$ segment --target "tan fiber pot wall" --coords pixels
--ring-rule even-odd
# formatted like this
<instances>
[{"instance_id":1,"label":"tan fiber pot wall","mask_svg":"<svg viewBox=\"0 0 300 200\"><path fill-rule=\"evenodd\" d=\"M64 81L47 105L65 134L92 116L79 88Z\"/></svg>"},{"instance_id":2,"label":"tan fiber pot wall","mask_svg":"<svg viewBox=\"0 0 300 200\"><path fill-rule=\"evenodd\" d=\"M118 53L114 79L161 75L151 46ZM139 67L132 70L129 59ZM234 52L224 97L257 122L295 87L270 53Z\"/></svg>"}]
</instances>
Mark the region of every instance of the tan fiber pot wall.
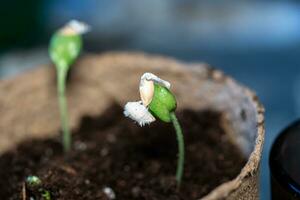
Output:
<instances>
[{"instance_id":1,"label":"tan fiber pot wall","mask_svg":"<svg viewBox=\"0 0 300 200\"><path fill-rule=\"evenodd\" d=\"M177 97L179 108L207 109L211 108L224 113L224 126L234 142L238 145L248 161L236 178L219 186L202 199L208 200L213 199L258 199L259 192L258 179L260 162L264 137L264 110L253 92L237 83L218 70L214 70L204 64L189 64L158 56L151 56L140 53L109 53L102 55L86 56L74 65L67 91L69 106L71 128L77 128L82 115L96 116L103 112L112 101L119 102L122 106L127 100L139 99L137 88L140 76L146 71L154 73L171 82L172 88ZM9 80L0 80L0 153L12 147L22 140L31 137L45 137L56 133L60 128L59 117L56 95L55 72L53 67L48 66L37 69Z\"/></svg>"}]
</instances>

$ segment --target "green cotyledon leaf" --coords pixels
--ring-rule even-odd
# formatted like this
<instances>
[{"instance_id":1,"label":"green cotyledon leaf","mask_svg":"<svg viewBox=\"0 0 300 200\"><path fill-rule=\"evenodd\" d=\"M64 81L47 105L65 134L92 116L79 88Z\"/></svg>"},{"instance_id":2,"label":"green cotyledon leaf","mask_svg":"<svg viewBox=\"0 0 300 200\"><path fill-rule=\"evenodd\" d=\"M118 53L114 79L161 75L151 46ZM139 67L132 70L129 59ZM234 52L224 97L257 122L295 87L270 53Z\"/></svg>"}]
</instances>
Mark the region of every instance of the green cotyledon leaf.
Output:
<instances>
[{"instance_id":1,"label":"green cotyledon leaf","mask_svg":"<svg viewBox=\"0 0 300 200\"><path fill-rule=\"evenodd\" d=\"M82 46L82 42L81 35L77 34L70 35L66 35L59 32L58 32L53 35L51 39L49 48L49 52L51 59L57 68L66 68L66 71L70 66L74 61L75 61L79 54Z\"/></svg>"},{"instance_id":2,"label":"green cotyledon leaf","mask_svg":"<svg viewBox=\"0 0 300 200\"><path fill-rule=\"evenodd\" d=\"M174 111L176 109L176 105L177 105L175 97L171 92L170 90L165 87L158 84L154 83L154 94L151 102L149 105L149 109L152 114L157 118L164 122L171 122L170 112Z\"/></svg>"}]
</instances>

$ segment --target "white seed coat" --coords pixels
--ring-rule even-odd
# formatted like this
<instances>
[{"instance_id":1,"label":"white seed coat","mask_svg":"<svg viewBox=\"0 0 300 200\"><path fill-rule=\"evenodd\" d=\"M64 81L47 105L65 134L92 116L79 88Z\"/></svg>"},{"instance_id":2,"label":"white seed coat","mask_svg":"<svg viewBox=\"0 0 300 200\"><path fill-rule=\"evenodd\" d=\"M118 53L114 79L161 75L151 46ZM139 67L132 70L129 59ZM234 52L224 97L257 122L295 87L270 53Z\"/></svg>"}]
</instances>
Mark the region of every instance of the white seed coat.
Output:
<instances>
[{"instance_id":1,"label":"white seed coat","mask_svg":"<svg viewBox=\"0 0 300 200\"><path fill-rule=\"evenodd\" d=\"M141 81L139 89L140 93L140 95L142 102L145 106L147 106L151 103L154 93L154 85L153 81L152 81L145 80Z\"/></svg>"},{"instance_id":2,"label":"white seed coat","mask_svg":"<svg viewBox=\"0 0 300 200\"><path fill-rule=\"evenodd\" d=\"M72 20L69 22L63 27L59 30L59 32L65 35L85 34L86 33L90 31L90 26L83 22L75 20Z\"/></svg>"},{"instance_id":3,"label":"white seed coat","mask_svg":"<svg viewBox=\"0 0 300 200\"><path fill-rule=\"evenodd\" d=\"M147 72L145 73L141 76L140 85L144 83L143 82L146 80L147 81L152 81L157 83L169 89L170 89L171 85L169 82L162 79L151 73Z\"/></svg>"},{"instance_id":4,"label":"white seed coat","mask_svg":"<svg viewBox=\"0 0 300 200\"><path fill-rule=\"evenodd\" d=\"M155 119L152 115L148 110L146 106L145 107L141 101L137 101L139 102L129 102L125 105L124 110L124 114L125 116L130 118L135 121L141 126L144 126L145 124L149 124L155 121Z\"/></svg>"}]
</instances>

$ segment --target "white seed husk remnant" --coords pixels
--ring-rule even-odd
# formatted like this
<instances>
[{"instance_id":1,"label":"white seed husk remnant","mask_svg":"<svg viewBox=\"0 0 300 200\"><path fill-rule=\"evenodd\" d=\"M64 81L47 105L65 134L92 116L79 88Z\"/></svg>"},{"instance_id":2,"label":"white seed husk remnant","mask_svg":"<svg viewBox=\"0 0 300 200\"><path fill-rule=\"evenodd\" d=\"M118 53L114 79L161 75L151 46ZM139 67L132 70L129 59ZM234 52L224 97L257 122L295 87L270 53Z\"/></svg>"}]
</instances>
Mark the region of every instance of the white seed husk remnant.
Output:
<instances>
[{"instance_id":1,"label":"white seed husk remnant","mask_svg":"<svg viewBox=\"0 0 300 200\"><path fill-rule=\"evenodd\" d=\"M152 73L146 72L141 77L139 87L141 101L133 102L129 102L125 105L124 110L124 114L127 118L128 117L137 122L140 126L144 126L145 124L149 124L155 121L155 117L150 113L147 106L150 104L154 95L154 83L160 84L161 85L169 89L170 89L171 85L168 81L161 79Z\"/></svg>"},{"instance_id":2,"label":"white seed husk remnant","mask_svg":"<svg viewBox=\"0 0 300 200\"><path fill-rule=\"evenodd\" d=\"M125 116L130 118L135 121L141 126L144 126L145 124L149 124L155 121L155 119L150 112L149 112L147 107L143 105L144 104L140 101L136 102L129 102L125 105L124 110L124 114Z\"/></svg>"},{"instance_id":3,"label":"white seed husk remnant","mask_svg":"<svg viewBox=\"0 0 300 200\"><path fill-rule=\"evenodd\" d=\"M59 30L60 33L64 35L75 35L84 34L90 31L90 26L83 22L75 20L71 20L63 27Z\"/></svg>"}]
</instances>

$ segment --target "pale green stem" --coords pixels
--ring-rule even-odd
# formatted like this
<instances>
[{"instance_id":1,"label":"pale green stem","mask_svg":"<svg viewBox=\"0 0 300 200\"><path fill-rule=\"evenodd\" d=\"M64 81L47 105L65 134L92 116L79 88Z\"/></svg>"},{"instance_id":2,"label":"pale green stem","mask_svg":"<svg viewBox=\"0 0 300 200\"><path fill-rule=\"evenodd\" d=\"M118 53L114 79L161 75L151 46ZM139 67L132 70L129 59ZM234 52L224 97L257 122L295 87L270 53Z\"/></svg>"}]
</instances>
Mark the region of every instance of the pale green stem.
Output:
<instances>
[{"instance_id":1,"label":"pale green stem","mask_svg":"<svg viewBox=\"0 0 300 200\"><path fill-rule=\"evenodd\" d=\"M61 68L57 68L57 84L58 98L60 114L61 123L63 134L63 147L65 152L67 152L70 150L71 146L71 136L69 128L68 115L68 111L66 98L65 93L66 81L67 73L67 69L63 67L59 67Z\"/></svg>"},{"instance_id":2,"label":"pale green stem","mask_svg":"<svg viewBox=\"0 0 300 200\"><path fill-rule=\"evenodd\" d=\"M176 175L176 179L178 187L180 186L183 174L184 168L184 139L183 135L182 130L175 114L175 112L171 112L170 115L172 122L176 132L178 145L178 159Z\"/></svg>"}]
</instances>

